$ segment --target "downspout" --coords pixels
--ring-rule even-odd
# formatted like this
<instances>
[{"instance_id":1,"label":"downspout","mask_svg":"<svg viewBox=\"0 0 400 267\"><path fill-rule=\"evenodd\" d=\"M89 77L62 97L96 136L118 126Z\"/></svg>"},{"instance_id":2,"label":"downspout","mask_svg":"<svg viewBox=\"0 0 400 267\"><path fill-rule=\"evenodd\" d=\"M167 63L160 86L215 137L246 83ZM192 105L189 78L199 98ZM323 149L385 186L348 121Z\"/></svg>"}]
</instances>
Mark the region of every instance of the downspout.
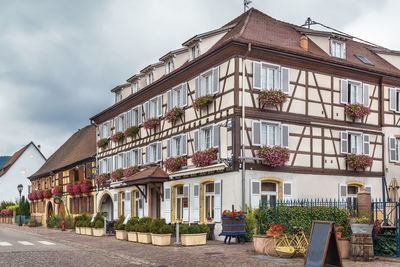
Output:
<instances>
[{"instance_id":1,"label":"downspout","mask_svg":"<svg viewBox=\"0 0 400 267\"><path fill-rule=\"evenodd\" d=\"M97 214L98 206L96 205L98 205L97 201L98 195L99 191L98 193L99 188L97 184L96 183L95 189L96 187L95 198L94 208L95 207L94 213ZM98 167L97 160L98 162L97 156L97 152L96 150L95 160L96 160L95 164L96 168L96 174L97 176L99 172ZM98 125L94 122L92 121L94 120L90 120L91 125L95 126L97 130ZM95 131L95 135L97 136L97 131ZM97 151L97 146L96 149Z\"/></svg>"}]
</instances>

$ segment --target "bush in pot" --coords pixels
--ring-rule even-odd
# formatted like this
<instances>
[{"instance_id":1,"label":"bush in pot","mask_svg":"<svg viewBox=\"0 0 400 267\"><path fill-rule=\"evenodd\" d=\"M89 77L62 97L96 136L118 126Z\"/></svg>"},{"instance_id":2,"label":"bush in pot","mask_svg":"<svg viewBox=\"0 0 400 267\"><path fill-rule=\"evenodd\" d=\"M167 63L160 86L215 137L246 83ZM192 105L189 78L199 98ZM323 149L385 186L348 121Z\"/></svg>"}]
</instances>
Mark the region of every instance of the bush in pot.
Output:
<instances>
[{"instance_id":1,"label":"bush in pot","mask_svg":"<svg viewBox=\"0 0 400 267\"><path fill-rule=\"evenodd\" d=\"M139 243L150 244L152 242L150 230L151 230L151 226L152 218L146 217L142 217L144 218L139 219L138 224L137 223L134 227L134 231L137 232L137 238Z\"/></svg>"},{"instance_id":2,"label":"bush in pot","mask_svg":"<svg viewBox=\"0 0 400 267\"><path fill-rule=\"evenodd\" d=\"M372 220L372 214L370 213L366 213L360 212L359 216L351 219L350 222L351 229L353 234L371 234L374 226L371 222Z\"/></svg>"},{"instance_id":3,"label":"bush in pot","mask_svg":"<svg viewBox=\"0 0 400 267\"><path fill-rule=\"evenodd\" d=\"M171 241L171 236L172 230L171 226L166 224L164 219L155 219L151 224L150 230L151 232L152 244L155 245L162 246L166 246L170 245Z\"/></svg>"},{"instance_id":4,"label":"bush in pot","mask_svg":"<svg viewBox=\"0 0 400 267\"><path fill-rule=\"evenodd\" d=\"M125 229L125 225L123 224L125 220L125 216L123 215L121 215L118 219L114 225L114 227L116 234L116 238L120 240L127 240L127 233Z\"/></svg>"},{"instance_id":5,"label":"bush in pot","mask_svg":"<svg viewBox=\"0 0 400 267\"><path fill-rule=\"evenodd\" d=\"M92 228L93 236L103 236L104 234L104 219L100 213L97 213L92 224Z\"/></svg>"},{"instance_id":6,"label":"bush in pot","mask_svg":"<svg viewBox=\"0 0 400 267\"><path fill-rule=\"evenodd\" d=\"M182 245L185 246L205 245L206 244L207 234L209 231L209 227L205 224L196 225L192 225L182 224L179 229Z\"/></svg>"},{"instance_id":7,"label":"bush in pot","mask_svg":"<svg viewBox=\"0 0 400 267\"><path fill-rule=\"evenodd\" d=\"M75 230L76 234L83 234L81 233L82 221L82 216L76 216L75 219L75 224L74 222Z\"/></svg>"},{"instance_id":8,"label":"bush in pot","mask_svg":"<svg viewBox=\"0 0 400 267\"><path fill-rule=\"evenodd\" d=\"M136 217L132 217L134 218L129 219L125 227L125 229L127 232L127 237L128 241L133 242L138 242L137 239L137 233L134 226L137 224L138 224L139 219Z\"/></svg>"}]
</instances>

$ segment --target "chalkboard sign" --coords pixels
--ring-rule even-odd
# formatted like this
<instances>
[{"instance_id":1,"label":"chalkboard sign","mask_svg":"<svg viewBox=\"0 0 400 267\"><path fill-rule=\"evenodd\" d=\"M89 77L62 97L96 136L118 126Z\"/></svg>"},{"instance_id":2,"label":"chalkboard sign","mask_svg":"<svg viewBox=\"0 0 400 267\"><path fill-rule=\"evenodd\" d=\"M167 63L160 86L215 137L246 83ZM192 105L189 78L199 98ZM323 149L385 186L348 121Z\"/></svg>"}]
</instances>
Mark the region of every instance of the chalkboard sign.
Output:
<instances>
[{"instance_id":1,"label":"chalkboard sign","mask_svg":"<svg viewBox=\"0 0 400 267\"><path fill-rule=\"evenodd\" d=\"M333 222L317 221L313 221L310 239L306 257L305 260L305 266L315 267L326 266L342 266L342 264L336 238L334 223Z\"/></svg>"}]
</instances>

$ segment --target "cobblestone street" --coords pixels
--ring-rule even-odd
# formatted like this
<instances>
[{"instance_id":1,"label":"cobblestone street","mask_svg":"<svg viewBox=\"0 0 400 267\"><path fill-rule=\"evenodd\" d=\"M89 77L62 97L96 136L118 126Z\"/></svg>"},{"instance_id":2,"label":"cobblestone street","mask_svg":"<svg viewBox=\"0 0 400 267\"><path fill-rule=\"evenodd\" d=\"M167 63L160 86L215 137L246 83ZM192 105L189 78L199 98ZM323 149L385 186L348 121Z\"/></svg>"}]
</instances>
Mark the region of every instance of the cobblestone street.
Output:
<instances>
[{"instance_id":1,"label":"cobblestone street","mask_svg":"<svg viewBox=\"0 0 400 267\"><path fill-rule=\"evenodd\" d=\"M50 248L46 250L35 251L32 245L32 251L24 252L18 251L6 252L0 251L0 266L41 266L45 265L72 266L132 266L136 265L143 266L303 266L303 259L285 259L273 258L252 254L252 243L247 243L243 245L233 244L229 246L217 241L208 242L207 246L199 247L159 247L116 240L114 236L108 236L100 238L78 235L70 231L63 232L56 230L38 227L38 228L19 227L14 225L0 224L0 230L7 230L10 234L19 231L40 238L44 238L49 241L60 244L59 249ZM400 260L391 258L381 258L369 263L344 260L344 266L400 266ZM6 241L0 237L0 242Z\"/></svg>"}]
</instances>

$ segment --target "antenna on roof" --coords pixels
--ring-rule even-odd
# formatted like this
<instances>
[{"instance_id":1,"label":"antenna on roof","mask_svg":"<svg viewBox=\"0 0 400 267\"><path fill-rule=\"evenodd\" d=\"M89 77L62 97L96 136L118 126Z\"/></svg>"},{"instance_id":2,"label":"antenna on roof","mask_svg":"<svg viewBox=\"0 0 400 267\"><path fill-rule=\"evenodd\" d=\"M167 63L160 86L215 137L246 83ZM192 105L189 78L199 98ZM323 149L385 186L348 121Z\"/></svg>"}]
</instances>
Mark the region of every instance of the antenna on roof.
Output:
<instances>
[{"instance_id":1,"label":"antenna on roof","mask_svg":"<svg viewBox=\"0 0 400 267\"><path fill-rule=\"evenodd\" d=\"M249 0L245 0L243 1L244 9L244 14L249 8L249 4L250 4L253 2Z\"/></svg>"},{"instance_id":2,"label":"antenna on roof","mask_svg":"<svg viewBox=\"0 0 400 267\"><path fill-rule=\"evenodd\" d=\"M313 25L318 24L314 21L309 17L308 17L304 24L303 23L302 27L307 26L308 28L309 30L312 24Z\"/></svg>"}]
</instances>

